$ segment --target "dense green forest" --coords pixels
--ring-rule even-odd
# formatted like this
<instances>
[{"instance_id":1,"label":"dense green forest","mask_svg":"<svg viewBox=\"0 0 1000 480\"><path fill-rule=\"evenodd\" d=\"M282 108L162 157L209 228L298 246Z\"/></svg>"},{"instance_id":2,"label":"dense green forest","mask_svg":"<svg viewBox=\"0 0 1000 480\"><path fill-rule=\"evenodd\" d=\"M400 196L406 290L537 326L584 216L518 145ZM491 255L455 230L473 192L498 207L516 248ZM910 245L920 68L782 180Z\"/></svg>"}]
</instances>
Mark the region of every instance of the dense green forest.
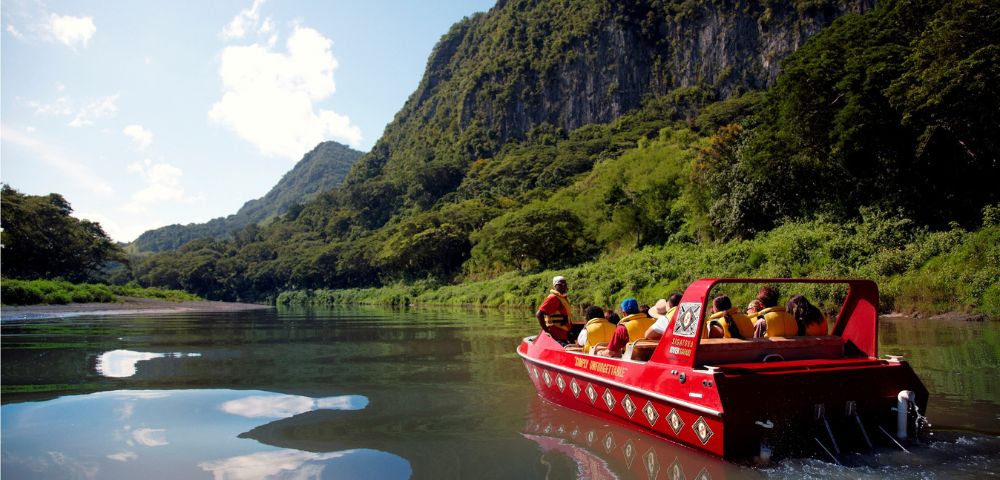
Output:
<instances>
[{"instance_id":1,"label":"dense green forest","mask_svg":"<svg viewBox=\"0 0 1000 480\"><path fill-rule=\"evenodd\" d=\"M26 195L5 184L0 193L0 220L2 244L2 273L5 278L36 279L62 278L67 280L78 281L99 278L108 264L126 261L125 252L109 238L98 223L72 218L72 206L63 196L54 193L44 196Z\"/></svg>"},{"instance_id":2,"label":"dense green forest","mask_svg":"<svg viewBox=\"0 0 1000 480\"><path fill-rule=\"evenodd\" d=\"M221 239L230 237L236 231L253 224L266 224L275 217L297 208L319 193L340 185L350 168L363 153L336 142L326 140L308 153L263 197L246 202L235 214L214 219L202 224L170 225L145 232L129 245L129 249L141 252L156 252L176 249L195 239L208 237Z\"/></svg>"},{"instance_id":3,"label":"dense green forest","mask_svg":"<svg viewBox=\"0 0 1000 480\"><path fill-rule=\"evenodd\" d=\"M135 279L142 285L184 289L212 299L236 300L425 302L512 305L534 303L555 269L574 278L578 300L606 305L624 293L655 299L703 276L865 276L880 281L886 309L937 311L960 309L1000 314L1000 254L997 239L1000 109L1000 9L988 0L891 0L854 4L861 13L845 13L842 2L749 2L736 7L717 1L586 2L571 8L562 1L508 1L455 25L435 47L424 80L373 149L355 164L341 188L329 190L263 226L249 225L228 239L200 238L175 250L135 259L121 280ZM682 32L697 27L802 35L833 17L840 17L785 58L775 80L758 66L727 63ZM736 37L752 46L738 56L781 54L758 47L771 37ZM819 299L833 299L835 292L810 292ZM633 64L611 61L627 53Z\"/></svg>"}]
</instances>

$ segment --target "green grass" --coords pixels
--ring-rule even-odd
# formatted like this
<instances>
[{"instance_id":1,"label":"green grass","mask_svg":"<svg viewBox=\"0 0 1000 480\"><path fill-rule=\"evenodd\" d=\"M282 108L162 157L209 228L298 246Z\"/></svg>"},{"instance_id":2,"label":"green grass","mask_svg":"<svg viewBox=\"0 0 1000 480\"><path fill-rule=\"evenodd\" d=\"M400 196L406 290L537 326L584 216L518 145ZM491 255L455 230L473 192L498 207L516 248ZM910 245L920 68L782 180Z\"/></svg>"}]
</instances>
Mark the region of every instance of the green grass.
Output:
<instances>
[{"instance_id":1,"label":"green grass","mask_svg":"<svg viewBox=\"0 0 1000 480\"><path fill-rule=\"evenodd\" d=\"M172 301L201 300L198 296L181 291L157 288L145 288L132 285L112 285L83 283L77 284L60 280L33 280L1 279L0 284L0 300L5 305L61 304L76 303L108 303L119 302L121 296L159 299Z\"/></svg>"}]
</instances>

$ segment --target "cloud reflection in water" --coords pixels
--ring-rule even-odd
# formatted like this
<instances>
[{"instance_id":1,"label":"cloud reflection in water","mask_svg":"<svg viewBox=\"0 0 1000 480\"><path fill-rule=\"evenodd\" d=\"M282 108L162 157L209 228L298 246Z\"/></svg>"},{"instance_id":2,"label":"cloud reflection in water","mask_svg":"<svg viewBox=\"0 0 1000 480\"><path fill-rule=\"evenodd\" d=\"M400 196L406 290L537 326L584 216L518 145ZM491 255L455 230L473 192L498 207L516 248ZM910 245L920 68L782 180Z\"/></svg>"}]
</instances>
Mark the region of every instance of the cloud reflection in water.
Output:
<instances>
[{"instance_id":1,"label":"cloud reflection in water","mask_svg":"<svg viewBox=\"0 0 1000 480\"><path fill-rule=\"evenodd\" d=\"M97 372L104 376L114 378L125 378L130 377L136 374L136 364L141 361L167 357L199 357L200 353L165 353L139 352L127 350L115 350L102 353L97 360Z\"/></svg>"},{"instance_id":2,"label":"cloud reflection in water","mask_svg":"<svg viewBox=\"0 0 1000 480\"><path fill-rule=\"evenodd\" d=\"M334 467L336 477L342 475L346 478L366 474L372 478L409 478L412 474L412 469L406 460L395 455L375 450L360 449L335 452L318 453L285 449L274 451L266 451L199 463L198 467L211 474L217 480L272 479L301 479L324 478L323 473L328 466ZM358 467L363 465L361 472Z\"/></svg>"},{"instance_id":3,"label":"cloud reflection in water","mask_svg":"<svg viewBox=\"0 0 1000 480\"><path fill-rule=\"evenodd\" d=\"M369 402L365 396L351 395L317 398L293 395L276 394L274 395L256 395L228 401L222 404L221 408L224 412L249 418L284 418L315 410L356 410L365 408Z\"/></svg>"}]
</instances>

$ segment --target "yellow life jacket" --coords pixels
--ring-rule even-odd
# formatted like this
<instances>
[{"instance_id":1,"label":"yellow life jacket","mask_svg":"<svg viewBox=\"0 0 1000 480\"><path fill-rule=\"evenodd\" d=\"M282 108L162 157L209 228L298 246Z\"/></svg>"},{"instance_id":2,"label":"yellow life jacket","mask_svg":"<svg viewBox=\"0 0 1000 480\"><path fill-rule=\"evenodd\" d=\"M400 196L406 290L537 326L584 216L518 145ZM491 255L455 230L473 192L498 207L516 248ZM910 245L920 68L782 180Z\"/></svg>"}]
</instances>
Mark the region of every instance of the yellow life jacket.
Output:
<instances>
[{"instance_id":1,"label":"yellow life jacket","mask_svg":"<svg viewBox=\"0 0 1000 480\"><path fill-rule=\"evenodd\" d=\"M610 342L614 332L617 327L616 325L603 318L593 318L586 323L585 328L587 332L586 343L583 348L585 352L589 352L592 346L602 342Z\"/></svg>"},{"instance_id":2,"label":"yellow life jacket","mask_svg":"<svg viewBox=\"0 0 1000 480\"><path fill-rule=\"evenodd\" d=\"M550 290L551 294L556 296L560 301L566 313L567 314L557 313L559 314L544 315L545 324L547 328L553 327L568 331L570 330L571 312L572 310L567 295L561 294L555 290Z\"/></svg>"},{"instance_id":3,"label":"yellow life jacket","mask_svg":"<svg viewBox=\"0 0 1000 480\"><path fill-rule=\"evenodd\" d=\"M644 337L646 331L656 320L644 312L629 315L622 319L619 324L625 326L629 335L629 343L632 343L639 339Z\"/></svg>"},{"instance_id":4,"label":"yellow life jacket","mask_svg":"<svg viewBox=\"0 0 1000 480\"><path fill-rule=\"evenodd\" d=\"M754 329L754 325L751 319L746 315L741 312L738 308L734 307L729 310L735 324L739 330L740 336L744 339L753 338ZM709 317L707 326L703 329L702 338L708 338L710 327L713 323L720 325L724 333L724 338L735 338L730 331L729 326L724 317L726 312L716 312Z\"/></svg>"},{"instance_id":5,"label":"yellow life jacket","mask_svg":"<svg viewBox=\"0 0 1000 480\"><path fill-rule=\"evenodd\" d=\"M778 306L763 309L756 314L755 319L755 324L760 321L766 321L767 330L765 336L768 337L789 337L796 336L798 331L798 325L793 316L786 311L785 307Z\"/></svg>"}]
</instances>

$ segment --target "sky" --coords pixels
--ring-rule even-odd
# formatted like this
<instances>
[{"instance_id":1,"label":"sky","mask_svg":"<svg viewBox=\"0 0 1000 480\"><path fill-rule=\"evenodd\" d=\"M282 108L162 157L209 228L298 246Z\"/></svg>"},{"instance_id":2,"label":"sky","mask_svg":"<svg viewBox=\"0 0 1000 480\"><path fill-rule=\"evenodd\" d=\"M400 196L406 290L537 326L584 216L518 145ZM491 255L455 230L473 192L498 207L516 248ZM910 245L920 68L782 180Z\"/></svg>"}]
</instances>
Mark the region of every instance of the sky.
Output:
<instances>
[{"instance_id":1,"label":"sky","mask_svg":"<svg viewBox=\"0 0 1000 480\"><path fill-rule=\"evenodd\" d=\"M170 224L198 223L235 213L246 201L261 197L314 146L330 139L367 152L419 83L433 46L457 20L492 7L495 0L392 1L388 0L182 0L163 2L3 0L0 4L0 181L30 196L60 193L71 203L76 217L99 222L112 239L128 243L147 230Z\"/></svg>"}]
</instances>

